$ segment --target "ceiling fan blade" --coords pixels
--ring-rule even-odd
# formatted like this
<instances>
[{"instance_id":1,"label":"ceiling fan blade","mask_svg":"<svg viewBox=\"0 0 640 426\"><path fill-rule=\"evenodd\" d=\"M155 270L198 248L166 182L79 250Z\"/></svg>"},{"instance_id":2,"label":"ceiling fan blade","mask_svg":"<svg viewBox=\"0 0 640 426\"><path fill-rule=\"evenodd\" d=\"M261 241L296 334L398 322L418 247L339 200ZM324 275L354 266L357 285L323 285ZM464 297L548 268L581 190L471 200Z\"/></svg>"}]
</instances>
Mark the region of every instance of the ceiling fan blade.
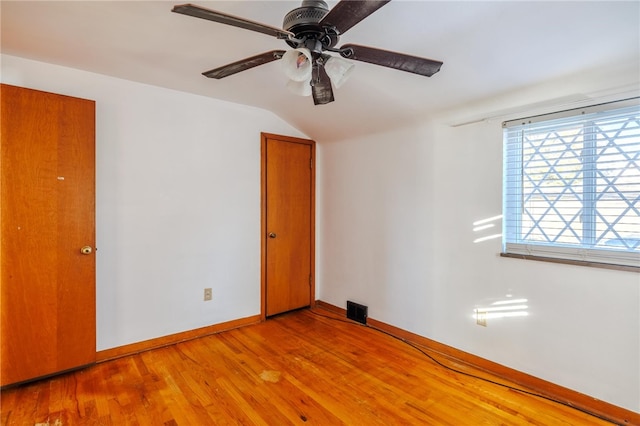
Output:
<instances>
[{"instance_id":1,"label":"ceiling fan blade","mask_svg":"<svg viewBox=\"0 0 640 426\"><path fill-rule=\"evenodd\" d=\"M274 50L247 58L202 73L205 77L220 79L252 68L261 65L277 60L281 59L285 52L284 50Z\"/></svg>"},{"instance_id":2,"label":"ceiling fan blade","mask_svg":"<svg viewBox=\"0 0 640 426\"><path fill-rule=\"evenodd\" d=\"M319 24L323 27L327 25L335 27L339 34L343 34L348 30L380 8L391 0L342 0L333 7L323 18Z\"/></svg>"},{"instance_id":3,"label":"ceiling fan blade","mask_svg":"<svg viewBox=\"0 0 640 426\"><path fill-rule=\"evenodd\" d=\"M171 11L190 16L208 20L241 28L258 32L282 39L286 39L293 35L293 33L278 28L220 12L191 4L175 5Z\"/></svg>"},{"instance_id":4,"label":"ceiling fan blade","mask_svg":"<svg viewBox=\"0 0 640 426\"><path fill-rule=\"evenodd\" d=\"M313 70L312 87L312 93L315 105L327 104L334 101L333 91L330 78L322 65L316 65Z\"/></svg>"},{"instance_id":5,"label":"ceiling fan blade","mask_svg":"<svg viewBox=\"0 0 640 426\"><path fill-rule=\"evenodd\" d=\"M360 61L413 73L429 77L438 72L443 63L439 61L404 54L370 47L352 44L341 45L341 56L350 59Z\"/></svg>"}]
</instances>

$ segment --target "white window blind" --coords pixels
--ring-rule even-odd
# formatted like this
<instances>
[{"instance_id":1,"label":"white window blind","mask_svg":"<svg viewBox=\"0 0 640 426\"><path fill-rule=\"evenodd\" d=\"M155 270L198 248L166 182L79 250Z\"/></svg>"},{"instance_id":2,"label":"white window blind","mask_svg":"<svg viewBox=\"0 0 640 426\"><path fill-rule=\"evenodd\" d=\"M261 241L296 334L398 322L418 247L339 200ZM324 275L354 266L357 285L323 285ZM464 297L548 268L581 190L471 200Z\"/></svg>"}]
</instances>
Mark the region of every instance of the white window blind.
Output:
<instances>
[{"instance_id":1,"label":"white window blind","mask_svg":"<svg viewBox=\"0 0 640 426\"><path fill-rule=\"evenodd\" d=\"M504 123L504 152L503 251L507 253L640 267L640 109L638 98L624 101L512 121Z\"/></svg>"}]
</instances>

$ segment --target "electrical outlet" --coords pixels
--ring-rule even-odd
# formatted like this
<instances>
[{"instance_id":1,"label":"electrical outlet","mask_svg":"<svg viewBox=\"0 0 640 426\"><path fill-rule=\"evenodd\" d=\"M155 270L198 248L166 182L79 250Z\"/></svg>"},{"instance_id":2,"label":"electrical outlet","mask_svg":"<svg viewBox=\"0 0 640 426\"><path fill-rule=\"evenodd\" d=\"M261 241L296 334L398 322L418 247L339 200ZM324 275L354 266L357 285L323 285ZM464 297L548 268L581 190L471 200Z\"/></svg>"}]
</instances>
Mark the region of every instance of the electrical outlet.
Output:
<instances>
[{"instance_id":1,"label":"electrical outlet","mask_svg":"<svg viewBox=\"0 0 640 426\"><path fill-rule=\"evenodd\" d=\"M477 324L486 327L487 325L487 312L485 311L476 311L476 320Z\"/></svg>"},{"instance_id":2,"label":"electrical outlet","mask_svg":"<svg viewBox=\"0 0 640 426\"><path fill-rule=\"evenodd\" d=\"M210 288L205 288L204 291L204 301L208 301L212 300L212 289Z\"/></svg>"}]
</instances>

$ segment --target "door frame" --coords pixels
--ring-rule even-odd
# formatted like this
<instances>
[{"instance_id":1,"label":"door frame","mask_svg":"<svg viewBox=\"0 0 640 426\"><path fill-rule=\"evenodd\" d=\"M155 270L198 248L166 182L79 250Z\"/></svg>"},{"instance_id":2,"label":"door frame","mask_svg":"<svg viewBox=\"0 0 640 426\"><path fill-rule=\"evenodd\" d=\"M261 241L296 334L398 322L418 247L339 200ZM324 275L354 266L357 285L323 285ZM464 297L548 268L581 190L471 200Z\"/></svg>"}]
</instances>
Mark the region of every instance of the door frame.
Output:
<instances>
[{"instance_id":1,"label":"door frame","mask_svg":"<svg viewBox=\"0 0 640 426\"><path fill-rule=\"evenodd\" d=\"M316 168L315 164L316 156L315 141L312 140L261 132L261 236L260 240L261 248L261 308L260 312L261 322L266 320L266 283L267 272L266 267L267 245L267 207L266 203L267 189L267 178L266 174L267 166L267 139L274 139L288 143L294 143L308 145L311 149L311 216L310 224L311 228L310 243L310 270L311 278L309 300L309 306L313 307L315 304L315 217L316 213L315 204L316 182L315 170Z\"/></svg>"}]
</instances>

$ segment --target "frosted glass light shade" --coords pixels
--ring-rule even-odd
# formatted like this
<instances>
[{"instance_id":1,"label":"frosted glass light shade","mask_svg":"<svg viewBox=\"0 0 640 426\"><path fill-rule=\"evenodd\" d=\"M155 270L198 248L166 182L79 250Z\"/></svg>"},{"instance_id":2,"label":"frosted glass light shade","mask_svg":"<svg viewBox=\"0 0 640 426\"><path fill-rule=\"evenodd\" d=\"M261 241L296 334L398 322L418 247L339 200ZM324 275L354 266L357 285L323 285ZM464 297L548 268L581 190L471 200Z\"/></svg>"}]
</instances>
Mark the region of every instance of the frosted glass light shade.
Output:
<instances>
[{"instance_id":1,"label":"frosted glass light shade","mask_svg":"<svg viewBox=\"0 0 640 426\"><path fill-rule=\"evenodd\" d=\"M284 70L285 74L289 79L297 82L301 82L310 79L312 71L312 59L310 51L305 48L300 48L287 51L283 56L280 62Z\"/></svg>"},{"instance_id":2,"label":"frosted glass light shade","mask_svg":"<svg viewBox=\"0 0 640 426\"><path fill-rule=\"evenodd\" d=\"M300 96L309 96L312 94L312 90L310 82L310 78L304 81L299 81L289 80L285 86L293 93Z\"/></svg>"},{"instance_id":3,"label":"frosted glass light shade","mask_svg":"<svg viewBox=\"0 0 640 426\"><path fill-rule=\"evenodd\" d=\"M346 81L353 70L355 66L350 62L342 58L331 56L326 62L324 66L326 72L335 87L338 88Z\"/></svg>"}]
</instances>

